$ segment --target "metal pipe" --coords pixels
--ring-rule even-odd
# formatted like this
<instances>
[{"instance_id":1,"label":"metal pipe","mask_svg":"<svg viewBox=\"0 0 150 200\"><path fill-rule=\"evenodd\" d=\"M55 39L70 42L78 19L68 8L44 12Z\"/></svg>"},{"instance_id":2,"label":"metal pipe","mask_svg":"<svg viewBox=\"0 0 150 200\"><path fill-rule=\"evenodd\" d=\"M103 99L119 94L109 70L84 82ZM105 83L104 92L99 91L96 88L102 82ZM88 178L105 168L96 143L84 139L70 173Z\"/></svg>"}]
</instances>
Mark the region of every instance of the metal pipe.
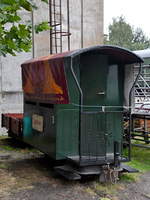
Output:
<instances>
[{"instance_id":1,"label":"metal pipe","mask_svg":"<svg viewBox=\"0 0 150 200\"><path fill-rule=\"evenodd\" d=\"M3 94L2 96L3 90L3 77L2 76L3 72L2 68L3 70L2 65L2 57L0 55L0 91L1 97L0 98L2 98Z\"/></svg>"},{"instance_id":2,"label":"metal pipe","mask_svg":"<svg viewBox=\"0 0 150 200\"><path fill-rule=\"evenodd\" d=\"M132 146L134 146L144 148L150 149L150 146L146 146L141 144L132 144Z\"/></svg>"},{"instance_id":3,"label":"metal pipe","mask_svg":"<svg viewBox=\"0 0 150 200\"><path fill-rule=\"evenodd\" d=\"M74 58L72 55L71 60L71 72L76 83L80 94L80 101L81 107L79 107L79 146L78 144L79 152L79 156L80 162L82 157L81 152L81 122L80 124L81 118L82 109L83 101L83 93L77 78L74 71L73 66L73 58Z\"/></svg>"},{"instance_id":4,"label":"metal pipe","mask_svg":"<svg viewBox=\"0 0 150 200\"><path fill-rule=\"evenodd\" d=\"M57 23L56 20L56 10L55 5L56 7L56 2L57 1L53 0L53 3L54 7L53 5L54 18L54 25ZM57 37L56 33L57 35L57 29L55 25L54 28L55 36L55 53L57 53L57 39L56 36Z\"/></svg>"},{"instance_id":5,"label":"metal pipe","mask_svg":"<svg viewBox=\"0 0 150 200\"><path fill-rule=\"evenodd\" d=\"M83 8L84 4L83 6L83 0L81 0L81 47L82 49L84 47L83 36L84 38L83 33Z\"/></svg>"},{"instance_id":6,"label":"metal pipe","mask_svg":"<svg viewBox=\"0 0 150 200\"><path fill-rule=\"evenodd\" d=\"M68 32L68 51L70 51L70 9L69 0L67 0L67 22L68 26L67 24L68 28L67 26L68 30L67 29Z\"/></svg>"},{"instance_id":7,"label":"metal pipe","mask_svg":"<svg viewBox=\"0 0 150 200\"><path fill-rule=\"evenodd\" d=\"M34 30L34 18L33 9L31 13L32 29L32 56L34 59L35 55L35 48L34 35L35 37Z\"/></svg>"},{"instance_id":8,"label":"metal pipe","mask_svg":"<svg viewBox=\"0 0 150 200\"><path fill-rule=\"evenodd\" d=\"M80 98L81 102L80 100L81 108L82 110L83 105L83 93L77 78L73 69L73 58L74 58L72 55L71 60L71 71L74 79L77 85L79 92L81 96L81 100Z\"/></svg>"},{"instance_id":9,"label":"metal pipe","mask_svg":"<svg viewBox=\"0 0 150 200\"><path fill-rule=\"evenodd\" d=\"M60 51L62 54L62 4L61 0L59 0L60 6Z\"/></svg>"},{"instance_id":10,"label":"metal pipe","mask_svg":"<svg viewBox=\"0 0 150 200\"><path fill-rule=\"evenodd\" d=\"M52 0L49 0L49 23L51 28L50 29L50 54L54 53L53 52L52 48L53 44L52 43Z\"/></svg>"}]
</instances>

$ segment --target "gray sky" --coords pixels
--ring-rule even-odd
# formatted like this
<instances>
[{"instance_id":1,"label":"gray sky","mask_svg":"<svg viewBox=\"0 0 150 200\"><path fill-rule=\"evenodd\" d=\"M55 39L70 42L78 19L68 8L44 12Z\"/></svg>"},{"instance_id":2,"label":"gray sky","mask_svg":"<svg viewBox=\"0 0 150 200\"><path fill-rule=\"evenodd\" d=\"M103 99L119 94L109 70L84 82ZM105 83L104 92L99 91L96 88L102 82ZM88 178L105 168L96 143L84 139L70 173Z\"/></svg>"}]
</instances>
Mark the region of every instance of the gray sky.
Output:
<instances>
[{"instance_id":1,"label":"gray sky","mask_svg":"<svg viewBox=\"0 0 150 200\"><path fill-rule=\"evenodd\" d=\"M104 33L106 34L108 30L107 28L110 23L112 22L112 18L115 17L117 17L123 15L128 23L133 26L136 27L140 27L149 38L150 36L150 0L109 0L104 0Z\"/></svg>"}]
</instances>

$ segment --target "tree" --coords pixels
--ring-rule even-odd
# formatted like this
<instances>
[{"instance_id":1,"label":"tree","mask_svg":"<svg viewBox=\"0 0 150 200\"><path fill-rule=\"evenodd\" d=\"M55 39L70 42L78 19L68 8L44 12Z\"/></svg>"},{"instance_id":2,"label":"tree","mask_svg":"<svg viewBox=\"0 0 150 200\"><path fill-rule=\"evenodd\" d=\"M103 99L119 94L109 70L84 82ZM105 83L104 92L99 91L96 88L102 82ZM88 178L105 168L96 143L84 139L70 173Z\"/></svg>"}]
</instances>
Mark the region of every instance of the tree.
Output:
<instances>
[{"instance_id":1,"label":"tree","mask_svg":"<svg viewBox=\"0 0 150 200\"><path fill-rule=\"evenodd\" d=\"M33 3L33 0L0 0L0 55L6 56L8 54L15 56L17 52L26 52L30 51L32 44L32 25L29 21L25 23L23 23L20 13L20 11L24 10L28 12L32 12L34 9L38 9L35 3ZM48 22L43 22L33 27L35 28L35 32L38 33L42 31L47 30L50 28ZM40 0L43 2L48 4L47 0Z\"/></svg>"},{"instance_id":2,"label":"tree","mask_svg":"<svg viewBox=\"0 0 150 200\"><path fill-rule=\"evenodd\" d=\"M104 40L105 44L117 45L122 47L127 48L131 50L140 50L145 49L150 47L150 39L145 36L141 28L137 28L135 29L128 23L126 21L124 17L121 16L117 18L113 18L113 20L112 24L109 25L109 33L107 38L106 35Z\"/></svg>"}]
</instances>

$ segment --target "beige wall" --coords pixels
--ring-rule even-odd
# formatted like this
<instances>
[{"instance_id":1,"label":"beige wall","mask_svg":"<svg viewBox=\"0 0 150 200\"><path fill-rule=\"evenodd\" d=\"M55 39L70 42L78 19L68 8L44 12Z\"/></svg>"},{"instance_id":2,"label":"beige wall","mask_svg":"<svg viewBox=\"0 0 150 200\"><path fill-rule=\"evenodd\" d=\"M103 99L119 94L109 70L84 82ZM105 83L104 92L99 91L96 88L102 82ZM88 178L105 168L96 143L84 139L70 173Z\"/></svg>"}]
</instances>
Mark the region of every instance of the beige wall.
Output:
<instances>
[{"instance_id":1,"label":"beige wall","mask_svg":"<svg viewBox=\"0 0 150 200\"><path fill-rule=\"evenodd\" d=\"M34 39L34 48L33 46L34 55L35 57L47 55L49 54L50 37L50 35L49 31L45 31L43 32L38 34L34 34L33 41ZM47 4L40 2L42 1L36 0L36 4L39 8L39 9L33 12L33 23L36 24L41 23L43 21L49 21L49 10Z\"/></svg>"},{"instance_id":2,"label":"beige wall","mask_svg":"<svg viewBox=\"0 0 150 200\"><path fill-rule=\"evenodd\" d=\"M88 0L84 0L83 6L84 4L83 21L84 26L83 24L84 29L83 33L84 39L84 47L87 47L95 45L102 44L103 42L103 0L92 0L94 1Z\"/></svg>"},{"instance_id":3,"label":"beige wall","mask_svg":"<svg viewBox=\"0 0 150 200\"><path fill-rule=\"evenodd\" d=\"M103 43L103 15L104 5L103 0L83 0L83 47L87 47L95 45L98 45ZM77 49L81 48L81 31L82 33L81 24L81 0L70 0L70 29L71 37L70 35L71 50ZM35 53L35 57L49 54L49 52L50 36L49 31L47 31L36 35L36 33L34 37L35 49L34 47ZM45 5L44 5L40 3L37 5L41 6L41 10L38 10L34 12L34 23L38 23L42 21L43 20L48 20L49 18L49 12ZM62 29L65 33L67 30L67 0L63 0L62 3ZM68 50L67 45L67 37L63 37L63 51L64 51ZM56 4L58 4L59 0L56 0ZM46 12L42 12L42 10L44 11Z\"/></svg>"},{"instance_id":4,"label":"beige wall","mask_svg":"<svg viewBox=\"0 0 150 200\"><path fill-rule=\"evenodd\" d=\"M92 0L94 1L88 0L83 0L83 47L87 47L95 45L102 44L103 42L103 0ZM71 50L78 49L82 47L81 42L81 36L82 32L81 23L81 0L70 0L70 29L71 37L70 35L71 45ZM65 2L67 1L62 1L64 2L63 9L63 29L66 30L67 28L67 22L65 8L66 10ZM68 46L64 44L64 50L66 50Z\"/></svg>"}]
</instances>

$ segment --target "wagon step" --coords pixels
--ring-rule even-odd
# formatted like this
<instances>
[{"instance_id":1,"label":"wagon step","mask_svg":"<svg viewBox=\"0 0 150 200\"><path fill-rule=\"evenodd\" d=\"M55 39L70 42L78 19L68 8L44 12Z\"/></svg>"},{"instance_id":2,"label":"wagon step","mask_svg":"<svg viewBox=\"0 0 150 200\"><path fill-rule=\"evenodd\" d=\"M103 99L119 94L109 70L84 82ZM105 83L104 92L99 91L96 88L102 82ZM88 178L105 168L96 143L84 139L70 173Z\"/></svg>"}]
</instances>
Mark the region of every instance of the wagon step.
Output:
<instances>
[{"instance_id":1,"label":"wagon step","mask_svg":"<svg viewBox=\"0 0 150 200\"><path fill-rule=\"evenodd\" d=\"M122 170L123 168L122 172L135 173L136 173L140 171L136 169L126 165L122 164L121 165Z\"/></svg>"},{"instance_id":2,"label":"wagon step","mask_svg":"<svg viewBox=\"0 0 150 200\"><path fill-rule=\"evenodd\" d=\"M55 171L67 179L72 180L80 180L82 176L100 175L101 173L102 172L100 167L98 166L94 166L82 167L76 168L75 166L67 165L66 163L66 165L54 167Z\"/></svg>"},{"instance_id":3,"label":"wagon step","mask_svg":"<svg viewBox=\"0 0 150 200\"><path fill-rule=\"evenodd\" d=\"M110 173L108 168L108 171L104 170L105 172L103 175L103 169L99 167L101 166L96 166L80 167L78 168L74 166L68 165L66 163L66 165L54 167L55 171L59 174L65 178L69 180L81 180L82 177L94 175L100 175L100 180L104 174L106 176L106 171L108 174L108 178ZM138 170L129 166L122 164L121 163L120 170L122 171L115 171L114 169L114 172L128 173L135 173L139 172ZM107 182L109 180L104 180ZM111 179L113 178L112 176ZM106 179L106 177L104 178Z\"/></svg>"},{"instance_id":4,"label":"wagon step","mask_svg":"<svg viewBox=\"0 0 150 200\"><path fill-rule=\"evenodd\" d=\"M60 166L54 167L55 171L59 174L65 178L69 180L80 180L81 178L81 176L77 173L76 172L72 167L68 165L63 165L65 166Z\"/></svg>"}]
</instances>

